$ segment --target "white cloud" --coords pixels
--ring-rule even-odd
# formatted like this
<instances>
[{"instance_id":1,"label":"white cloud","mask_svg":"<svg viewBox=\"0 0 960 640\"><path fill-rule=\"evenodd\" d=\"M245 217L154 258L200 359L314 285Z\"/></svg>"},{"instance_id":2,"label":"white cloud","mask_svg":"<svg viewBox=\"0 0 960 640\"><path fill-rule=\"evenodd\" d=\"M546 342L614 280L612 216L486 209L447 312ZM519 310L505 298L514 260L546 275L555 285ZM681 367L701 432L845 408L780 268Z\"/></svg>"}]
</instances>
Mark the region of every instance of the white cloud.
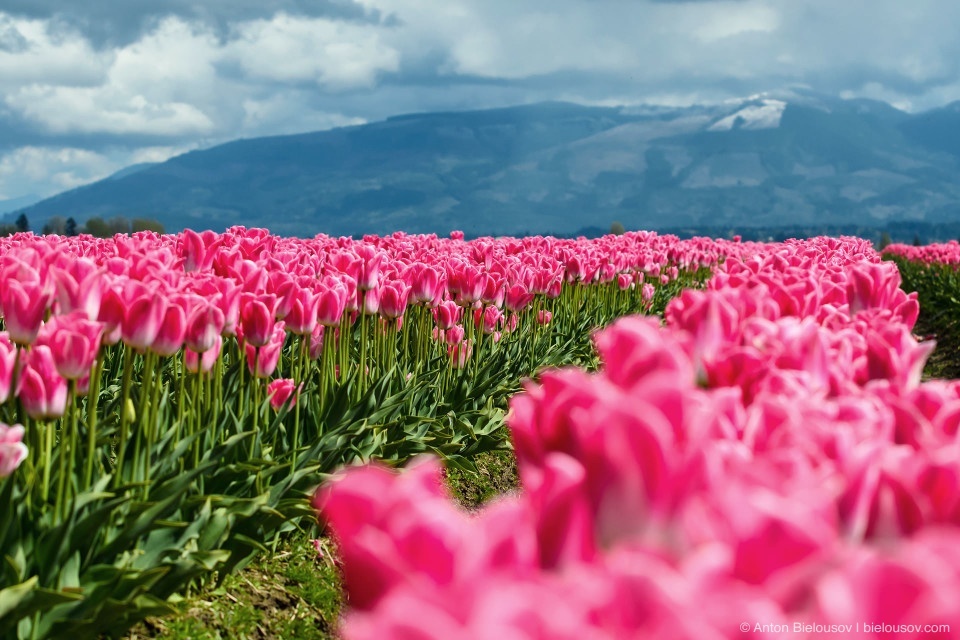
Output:
<instances>
[{"instance_id":1,"label":"white cloud","mask_svg":"<svg viewBox=\"0 0 960 640\"><path fill-rule=\"evenodd\" d=\"M97 84L102 81L112 59L111 52L96 52L79 32L54 30L49 20L18 19L0 12L0 90L8 90L24 84L51 84L72 86Z\"/></svg>"},{"instance_id":2,"label":"white cloud","mask_svg":"<svg viewBox=\"0 0 960 640\"><path fill-rule=\"evenodd\" d=\"M339 113L330 113L314 110L307 102L306 97L302 92L287 91L260 99L248 99L243 102L244 118L239 134L245 136L268 135L279 135L363 124L367 120L356 117L349 117Z\"/></svg>"},{"instance_id":3,"label":"white cloud","mask_svg":"<svg viewBox=\"0 0 960 640\"><path fill-rule=\"evenodd\" d=\"M47 87L29 86L7 97L6 103L26 117L39 123L52 133L78 133L143 134L166 136L208 133L214 126L210 118L196 107L184 102L151 102L141 94L129 94L118 87L110 86L98 88L74 87Z\"/></svg>"},{"instance_id":4,"label":"white cloud","mask_svg":"<svg viewBox=\"0 0 960 640\"><path fill-rule=\"evenodd\" d=\"M157 146L145 147L134 150L129 157L129 164L150 163L159 163L192 150L197 147L194 145L187 145L185 146Z\"/></svg>"},{"instance_id":5,"label":"white cloud","mask_svg":"<svg viewBox=\"0 0 960 640\"><path fill-rule=\"evenodd\" d=\"M24 193L36 193L42 196L51 195L55 192L75 187L107 176L118 169L121 165L102 154L79 148L50 148L26 146L15 149L0 157L0 199L15 197Z\"/></svg>"},{"instance_id":6,"label":"white cloud","mask_svg":"<svg viewBox=\"0 0 960 640\"><path fill-rule=\"evenodd\" d=\"M400 61L399 52L383 43L380 32L383 28L372 25L347 23L320 18L296 18L280 12L268 20L256 20L237 25L235 36L225 47L223 59L235 61L253 78L282 82L315 82L325 88L335 90L372 86L381 72L397 71Z\"/></svg>"}]
</instances>

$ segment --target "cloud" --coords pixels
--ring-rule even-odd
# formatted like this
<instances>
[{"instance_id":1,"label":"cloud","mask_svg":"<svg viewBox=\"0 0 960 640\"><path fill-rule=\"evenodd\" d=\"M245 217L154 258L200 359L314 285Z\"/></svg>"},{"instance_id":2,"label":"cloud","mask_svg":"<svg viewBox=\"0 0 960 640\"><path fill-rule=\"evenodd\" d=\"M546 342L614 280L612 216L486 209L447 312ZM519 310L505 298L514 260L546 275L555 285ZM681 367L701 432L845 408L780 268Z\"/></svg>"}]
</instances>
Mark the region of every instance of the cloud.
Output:
<instances>
[{"instance_id":1,"label":"cloud","mask_svg":"<svg viewBox=\"0 0 960 640\"><path fill-rule=\"evenodd\" d=\"M232 39L224 48L223 59L236 62L247 75L254 79L281 82L314 82L327 89L336 90L372 86L381 72L396 71L399 66L400 52L382 43L379 28L369 25L359 25L322 18L298 18L279 12L268 20L258 20L242 23L235 28Z\"/></svg>"},{"instance_id":2,"label":"cloud","mask_svg":"<svg viewBox=\"0 0 960 640\"><path fill-rule=\"evenodd\" d=\"M6 91L18 86L37 83L71 86L87 86L96 84L102 81L112 58L111 53L95 51L88 41L76 31L58 29L51 21L19 19L0 13L0 91Z\"/></svg>"},{"instance_id":3,"label":"cloud","mask_svg":"<svg viewBox=\"0 0 960 640\"><path fill-rule=\"evenodd\" d=\"M98 47L121 47L136 41L159 21L168 17L179 17L186 21L202 23L212 28L219 34L226 34L233 24L282 12L292 15L378 23L383 18L377 12L367 10L351 0L272 0L268 3L258 0L152 0L145 2L138 0L31 0L4 0L0 10L10 15L41 19L51 19L56 22L68 24L81 31Z\"/></svg>"},{"instance_id":4,"label":"cloud","mask_svg":"<svg viewBox=\"0 0 960 640\"><path fill-rule=\"evenodd\" d=\"M916 111L960 99L960 43L952 26L960 22L960 4L950 0L574 0L271 0L83 0L3 0L0 4L0 154L27 149L47 149L30 162L49 163L47 188L97 174L95 156L119 164L244 137L290 133L348 125L408 112L479 108L561 99L591 104L687 104L716 101L797 84L827 93L880 98ZM95 155L64 161L54 150L85 150Z\"/></svg>"},{"instance_id":5,"label":"cloud","mask_svg":"<svg viewBox=\"0 0 960 640\"><path fill-rule=\"evenodd\" d=\"M28 146L18 148L0 157L0 200L14 197L28 193L35 193L39 195L50 195L58 191L75 187L107 176L119 168L117 162L101 154L78 148L48 148Z\"/></svg>"}]
</instances>

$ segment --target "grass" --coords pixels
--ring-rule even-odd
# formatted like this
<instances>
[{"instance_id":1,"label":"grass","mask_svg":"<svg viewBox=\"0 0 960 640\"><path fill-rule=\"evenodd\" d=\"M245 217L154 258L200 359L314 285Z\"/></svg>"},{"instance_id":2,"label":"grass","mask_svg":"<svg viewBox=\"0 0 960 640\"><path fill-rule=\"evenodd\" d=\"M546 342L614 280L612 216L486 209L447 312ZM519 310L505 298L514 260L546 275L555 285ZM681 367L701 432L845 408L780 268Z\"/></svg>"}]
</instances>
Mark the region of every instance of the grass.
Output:
<instances>
[{"instance_id":1,"label":"grass","mask_svg":"<svg viewBox=\"0 0 960 640\"><path fill-rule=\"evenodd\" d=\"M240 573L227 577L220 588L203 590L177 604L177 614L168 617L149 619L126 636L126 640L327 640L337 638L336 629L343 599L340 574L336 564L336 551L330 539L321 539L322 557L318 555L312 543L316 530L293 533L280 541L276 553L262 554ZM512 451L493 451L478 455L474 460L479 473L475 474L456 469L447 472L447 482L452 494L465 509L473 510L492 498L516 489L519 485L515 458Z\"/></svg>"}]
</instances>

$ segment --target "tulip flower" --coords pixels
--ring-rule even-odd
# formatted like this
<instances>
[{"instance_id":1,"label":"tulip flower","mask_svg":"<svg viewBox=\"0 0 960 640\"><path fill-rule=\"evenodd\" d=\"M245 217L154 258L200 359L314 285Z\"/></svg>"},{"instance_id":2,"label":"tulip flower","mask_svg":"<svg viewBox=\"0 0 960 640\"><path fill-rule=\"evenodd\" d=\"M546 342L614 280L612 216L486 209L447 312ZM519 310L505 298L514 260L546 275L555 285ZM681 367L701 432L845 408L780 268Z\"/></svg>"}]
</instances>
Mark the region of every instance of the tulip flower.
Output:
<instances>
[{"instance_id":1,"label":"tulip flower","mask_svg":"<svg viewBox=\"0 0 960 640\"><path fill-rule=\"evenodd\" d=\"M280 411L288 402L292 405L296 403L299 396L299 389L294 380L288 378L273 380L267 387L267 392L271 406L276 411Z\"/></svg>"},{"instance_id":2,"label":"tulip flower","mask_svg":"<svg viewBox=\"0 0 960 640\"><path fill-rule=\"evenodd\" d=\"M6 332L0 332L0 404L4 403L10 398L11 388L13 381L14 370L17 359L17 347L11 343L9 336Z\"/></svg>"},{"instance_id":3,"label":"tulip flower","mask_svg":"<svg viewBox=\"0 0 960 640\"><path fill-rule=\"evenodd\" d=\"M17 424L10 426L0 422L0 478L10 476L26 458L28 454L28 448L23 444L24 426Z\"/></svg>"},{"instance_id":4,"label":"tulip flower","mask_svg":"<svg viewBox=\"0 0 960 640\"><path fill-rule=\"evenodd\" d=\"M188 319L184 336L185 343L188 348L198 353L203 353L216 345L216 338L220 336L224 325L224 314L217 306L203 302L195 306Z\"/></svg>"},{"instance_id":5,"label":"tulip flower","mask_svg":"<svg viewBox=\"0 0 960 640\"><path fill-rule=\"evenodd\" d=\"M184 365L187 371L195 374L200 373L208 373L212 371L220 354L222 346L222 338L218 335L215 339L213 346L200 354L188 348L184 350Z\"/></svg>"},{"instance_id":6,"label":"tulip flower","mask_svg":"<svg viewBox=\"0 0 960 640\"><path fill-rule=\"evenodd\" d=\"M258 378L268 378L272 376L277 367L286 335L284 322L280 321L275 324L270 340L264 346L256 347L250 342L246 343L245 350L248 369L251 374Z\"/></svg>"},{"instance_id":7,"label":"tulip flower","mask_svg":"<svg viewBox=\"0 0 960 640\"><path fill-rule=\"evenodd\" d=\"M339 326L345 309L348 293L345 287L338 281L329 282L325 281L320 287L318 295L318 308L317 315L318 321L322 326L333 327Z\"/></svg>"},{"instance_id":8,"label":"tulip flower","mask_svg":"<svg viewBox=\"0 0 960 640\"><path fill-rule=\"evenodd\" d=\"M462 308L452 301L446 301L438 305L433 309L433 313L437 328L444 332L453 327L459 320L462 312Z\"/></svg>"},{"instance_id":9,"label":"tulip flower","mask_svg":"<svg viewBox=\"0 0 960 640\"><path fill-rule=\"evenodd\" d=\"M18 380L17 396L28 415L34 419L49 419L61 417L65 413L68 391L67 382L57 370L56 361L50 347L46 345L35 345L22 358L22 367Z\"/></svg>"},{"instance_id":10,"label":"tulip flower","mask_svg":"<svg viewBox=\"0 0 960 640\"><path fill-rule=\"evenodd\" d=\"M379 310L380 315L388 319L396 319L404 315L410 294L410 289L403 281L392 281L384 284L380 291Z\"/></svg>"},{"instance_id":11,"label":"tulip flower","mask_svg":"<svg viewBox=\"0 0 960 640\"><path fill-rule=\"evenodd\" d=\"M255 347L261 347L267 344L270 340L275 328L274 308L276 301L276 297L272 295L265 295L258 298L248 298L242 304L240 312L240 325L245 344Z\"/></svg>"},{"instance_id":12,"label":"tulip flower","mask_svg":"<svg viewBox=\"0 0 960 640\"><path fill-rule=\"evenodd\" d=\"M151 291L141 286L128 289L123 292L121 299L124 306L124 313L121 328L121 336L124 343L142 353L152 344L160 330L160 326L165 316L167 301L165 296L158 291Z\"/></svg>"},{"instance_id":13,"label":"tulip flower","mask_svg":"<svg viewBox=\"0 0 960 640\"><path fill-rule=\"evenodd\" d=\"M77 380L88 375L98 355L103 331L102 323L89 320L87 314L82 310L77 310L69 314L54 317L44 325L37 339L37 344L43 344L50 348L58 373L68 380Z\"/></svg>"},{"instance_id":14,"label":"tulip flower","mask_svg":"<svg viewBox=\"0 0 960 640\"><path fill-rule=\"evenodd\" d=\"M163 357L170 357L176 354L183 347L187 329L187 320L183 305L173 302L166 307L163 320L155 338L150 347L151 351Z\"/></svg>"},{"instance_id":15,"label":"tulip flower","mask_svg":"<svg viewBox=\"0 0 960 640\"><path fill-rule=\"evenodd\" d=\"M32 343L36 338L52 297L42 282L38 281L29 281L7 280L0 289L0 306L3 312L5 328L11 339L17 344L24 345Z\"/></svg>"}]
</instances>

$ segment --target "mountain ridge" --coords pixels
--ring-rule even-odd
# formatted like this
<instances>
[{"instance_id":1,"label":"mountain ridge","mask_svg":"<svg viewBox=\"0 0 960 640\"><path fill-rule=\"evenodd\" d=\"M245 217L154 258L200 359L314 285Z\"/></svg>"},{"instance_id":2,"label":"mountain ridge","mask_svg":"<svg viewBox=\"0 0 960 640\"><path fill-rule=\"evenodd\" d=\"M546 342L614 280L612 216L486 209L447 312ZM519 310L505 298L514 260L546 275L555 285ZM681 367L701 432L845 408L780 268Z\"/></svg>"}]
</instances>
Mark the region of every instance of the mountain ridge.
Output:
<instances>
[{"instance_id":1,"label":"mountain ridge","mask_svg":"<svg viewBox=\"0 0 960 640\"><path fill-rule=\"evenodd\" d=\"M937 224L960 220L960 133L960 109L949 106L913 115L882 102L772 92L721 104L674 108L602 107L553 102L485 110L404 114L381 121L318 132L236 140L147 166L127 168L107 179L69 191L22 209L34 225L54 214L83 220L118 215L159 219L171 232L185 227L221 229L236 224L266 227L277 233L351 235L397 231L446 233L459 228L472 235L525 232L567 234L586 227L605 228L616 219L629 228L665 229L683 227L737 228L789 226L881 225L909 221Z\"/></svg>"}]
</instances>

